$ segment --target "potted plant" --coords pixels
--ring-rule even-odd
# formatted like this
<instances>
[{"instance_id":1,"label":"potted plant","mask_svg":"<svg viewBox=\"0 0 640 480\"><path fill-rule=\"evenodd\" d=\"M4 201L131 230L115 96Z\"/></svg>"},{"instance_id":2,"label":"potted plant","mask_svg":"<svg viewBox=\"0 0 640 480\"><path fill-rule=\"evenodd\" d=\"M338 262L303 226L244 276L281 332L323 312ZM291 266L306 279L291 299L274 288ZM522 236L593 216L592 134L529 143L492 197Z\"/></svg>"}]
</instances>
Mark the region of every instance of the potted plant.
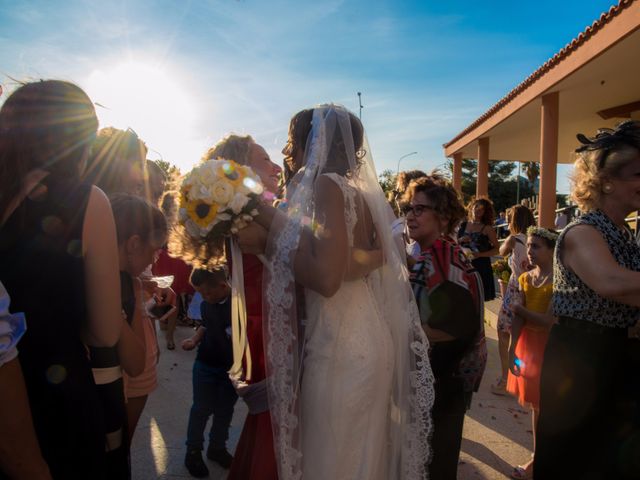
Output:
<instances>
[{"instance_id":1,"label":"potted plant","mask_svg":"<svg viewBox=\"0 0 640 480\"><path fill-rule=\"evenodd\" d=\"M494 274L498 280L501 297L504 298L505 293L507 285L511 275L511 270L506 259L499 259L492 264L492 269Z\"/></svg>"}]
</instances>

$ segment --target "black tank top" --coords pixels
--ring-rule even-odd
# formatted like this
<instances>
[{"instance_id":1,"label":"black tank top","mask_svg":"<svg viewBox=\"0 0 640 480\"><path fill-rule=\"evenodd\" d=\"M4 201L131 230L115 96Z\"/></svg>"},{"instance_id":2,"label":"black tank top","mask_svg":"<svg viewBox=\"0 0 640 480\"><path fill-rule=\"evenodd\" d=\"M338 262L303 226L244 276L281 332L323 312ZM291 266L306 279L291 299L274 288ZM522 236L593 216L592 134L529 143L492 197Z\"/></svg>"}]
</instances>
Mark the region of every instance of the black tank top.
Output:
<instances>
[{"instance_id":1,"label":"black tank top","mask_svg":"<svg viewBox=\"0 0 640 480\"><path fill-rule=\"evenodd\" d=\"M81 339L81 334L88 321L87 313L82 242L83 221L88 202L91 185L49 175L43 182L47 192L36 200L26 198L0 229L0 281L4 284L12 299L12 309L26 313L27 331L18 346L20 361L27 388L34 424L42 452L54 478L104 478L104 418L89 363L88 352Z\"/></svg>"}]
</instances>

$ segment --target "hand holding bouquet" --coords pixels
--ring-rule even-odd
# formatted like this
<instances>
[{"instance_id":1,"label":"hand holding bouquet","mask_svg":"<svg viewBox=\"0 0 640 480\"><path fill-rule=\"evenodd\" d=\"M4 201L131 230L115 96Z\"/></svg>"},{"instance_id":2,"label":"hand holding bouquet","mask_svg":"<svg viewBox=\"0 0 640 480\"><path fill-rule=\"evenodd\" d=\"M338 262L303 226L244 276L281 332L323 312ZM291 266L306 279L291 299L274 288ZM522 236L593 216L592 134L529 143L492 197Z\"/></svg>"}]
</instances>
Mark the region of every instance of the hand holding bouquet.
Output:
<instances>
[{"instance_id":1,"label":"hand holding bouquet","mask_svg":"<svg viewBox=\"0 0 640 480\"><path fill-rule=\"evenodd\" d=\"M206 161L195 167L186 175L180 187L179 196L178 222L171 237L171 249L173 254L180 257L197 268L223 263L225 239L246 227L258 213L257 207L263 192L263 187L259 177L250 168L229 160L219 159Z\"/></svg>"}]
</instances>

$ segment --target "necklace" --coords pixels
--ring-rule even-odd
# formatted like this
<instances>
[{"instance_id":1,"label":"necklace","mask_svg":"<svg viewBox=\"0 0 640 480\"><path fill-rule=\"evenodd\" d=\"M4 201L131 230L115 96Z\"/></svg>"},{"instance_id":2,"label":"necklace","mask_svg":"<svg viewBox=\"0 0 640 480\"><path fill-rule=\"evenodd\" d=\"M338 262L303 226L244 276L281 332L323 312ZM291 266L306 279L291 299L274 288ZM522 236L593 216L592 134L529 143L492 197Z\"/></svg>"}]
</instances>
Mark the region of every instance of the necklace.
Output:
<instances>
[{"instance_id":1,"label":"necklace","mask_svg":"<svg viewBox=\"0 0 640 480\"><path fill-rule=\"evenodd\" d=\"M551 273L549 273L543 277L539 276L535 277L531 274L530 277L532 287L537 288L543 287L552 275L552 271ZM535 281L538 280L537 282Z\"/></svg>"}]
</instances>

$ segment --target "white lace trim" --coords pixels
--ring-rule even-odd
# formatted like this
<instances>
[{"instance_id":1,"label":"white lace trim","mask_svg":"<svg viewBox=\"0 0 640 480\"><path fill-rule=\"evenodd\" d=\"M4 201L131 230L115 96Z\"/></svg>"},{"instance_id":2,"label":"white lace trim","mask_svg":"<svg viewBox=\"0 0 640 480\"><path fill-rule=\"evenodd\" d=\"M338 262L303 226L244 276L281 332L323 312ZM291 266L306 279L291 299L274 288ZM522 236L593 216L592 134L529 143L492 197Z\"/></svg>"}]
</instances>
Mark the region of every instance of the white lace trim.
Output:
<instances>
[{"instance_id":1,"label":"white lace trim","mask_svg":"<svg viewBox=\"0 0 640 480\"><path fill-rule=\"evenodd\" d=\"M332 180L339 186L342 191L345 204L345 220L347 231L349 248L354 246L354 231L357 223L356 200L356 191L354 187L350 185L348 179L336 173L326 173L322 175Z\"/></svg>"}]
</instances>

